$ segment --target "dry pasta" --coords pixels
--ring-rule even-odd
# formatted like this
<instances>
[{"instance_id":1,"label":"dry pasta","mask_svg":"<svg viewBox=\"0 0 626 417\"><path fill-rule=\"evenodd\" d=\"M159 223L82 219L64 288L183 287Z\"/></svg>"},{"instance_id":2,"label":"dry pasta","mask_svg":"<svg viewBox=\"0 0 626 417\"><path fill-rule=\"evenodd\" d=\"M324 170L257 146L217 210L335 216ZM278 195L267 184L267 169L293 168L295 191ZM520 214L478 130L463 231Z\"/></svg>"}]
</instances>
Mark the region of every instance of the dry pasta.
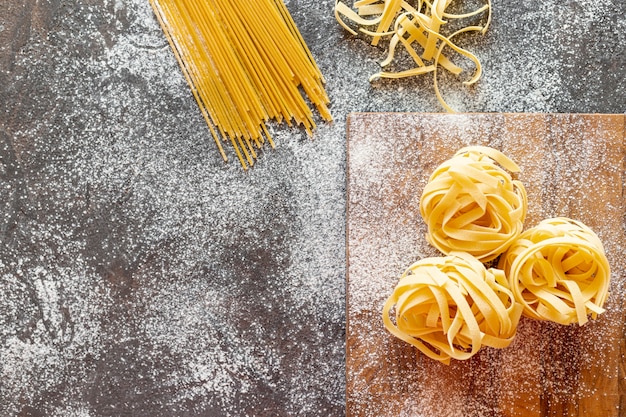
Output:
<instances>
[{"instance_id":1,"label":"dry pasta","mask_svg":"<svg viewBox=\"0 0 626 417\"><path fill-rule=\"evenodd\" d=\"M426 237L428 242L445 254L458 251L466 252L483 262L493 260L506 250L522 231L527 209L527 198L525 188L521 182L512 178L501 166L512 172L518 172L519 168L515 163L499 151L492 148L480 146L462 148L450 159L439 166L433 173L424 189L420 199L420 212L428 228Z\"/></svg>"},{"instance_id":2,"label":"dry pasta","mask_svg":"<svg viewBox=\"0 0 626 417\"><path fill-rule=\"evenodd\" d=\"M382 68L388 66L394 59L397 47L402 45L410 56L415 66L407 70L395 72L382 71L370 77L370 81L380 78L400 78L419 75L432 72L435 93L441 105L449 112L454 112L441 95L437 81L437 70L439 66L456 75L462 73L462 68L454 64L443 52L445 47L449 47L460 55L472 61L476 68L472 77L463 82L464 86L474 84L480 78L482 71L480 60L468 50L460 47L456 42L456 37L462 33L473 32L485 33L491 23L491 1L487 0L485 5L467 13L453 14L446 11L452 0L420 0L413 2L398 0L358 0L354 2L355 11L342 2L337 0L335 6L335 16L340 25L353 34L358 34L346 21L358 26L360 32L372 37L372 45L377 45L383 36L390 36L388 56L381 63ZM453 20L458 21L483 14L488 15L483 26L467 25L453 32L446 31L446 24ZM366 29L375 26L374 30Z\"/></svg>"},{"instance_id":3,"label":"dry pasta","mask_svg":"<svg viewBox=\"0 0 626 417\"><path fill-rule=\"evenodd\" d=\"M483 264L474 258L464 253L455 253L445 257L426 258L414 263L402 275L392 294L385 303L382 314L385 327L396 337L414 346L428 357L449 364L451 359L465 360L476 354L482 346L501 348L508 346L515 335L522 308L515 300L507 285L506 278L501 270L485 268Z\"/></svg>"},{"instance_id":4,"label":"dry pasta","mask_svg":"<svg viewBox=\"0 0 626 417\"><path fill-rule=\"evenodd\" d=\"M244 168L253 165L257 151L266 140L274 146L266 125L269 119L299 124L310 134L315 125L313 114L301 90L325 120L332 120L328 107L329 100L324 90L324 79L282 0L259 0L252 4L243 0L149 0L195 98L223 159L228 160L221 142L227 139L232 145L239 160Z\"/></svg>"},{"instance_id":5,"label":"dry pasta","mask_svg":"<svg viewBox=\"0 0 626 417\"><path fill-rule=\"evenodd\" d=\"M610 278L610 267L601 242L596 234L581 222L560 217L545 220L521 234L499 261L499 265L507 274L511 288L517 299L524 307L524 315L541 320L547 320L566 325L573 323L586 324L589 314L594 318L604 311L603 305L607 297Z\"/></svg>"}]
</instances>

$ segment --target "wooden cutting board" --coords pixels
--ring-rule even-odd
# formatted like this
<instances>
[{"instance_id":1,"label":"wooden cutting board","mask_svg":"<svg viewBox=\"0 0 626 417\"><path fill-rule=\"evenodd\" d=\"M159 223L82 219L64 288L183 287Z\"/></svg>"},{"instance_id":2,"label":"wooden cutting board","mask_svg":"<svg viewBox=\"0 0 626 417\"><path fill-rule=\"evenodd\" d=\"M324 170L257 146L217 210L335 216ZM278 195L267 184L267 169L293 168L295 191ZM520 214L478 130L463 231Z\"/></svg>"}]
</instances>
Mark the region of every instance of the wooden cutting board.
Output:
<instances>
[{"instance_id":1,"label":"wooden cutting board","mask_svg":"<svg viewBox=\"0 0 626 417\"><path fill-rule=\"evenodd\" d=\"M624 341L626 265L625 116L620 115L546 114L470 114L356 113L348 117L347 201L347 416L421 416L425 417L508 416L626 416L626 345ZM424 239L426 228L417 209L421 192L434 168L465 145L486 145L499 149L519 164L523 171L517 176L527 186L529 209L526 227L534 226L543 218L565 216L579 220L591 227L603 241L612 270L611 293L606 305L607 312L584 326L565 326L522 318L515 341L506 349L484 348L468 361L454 361L448 366L429 359L407 344L391 336L382 326L381 309L405 268L420 258L440 255Z\"/></svg>"}]
</instances>

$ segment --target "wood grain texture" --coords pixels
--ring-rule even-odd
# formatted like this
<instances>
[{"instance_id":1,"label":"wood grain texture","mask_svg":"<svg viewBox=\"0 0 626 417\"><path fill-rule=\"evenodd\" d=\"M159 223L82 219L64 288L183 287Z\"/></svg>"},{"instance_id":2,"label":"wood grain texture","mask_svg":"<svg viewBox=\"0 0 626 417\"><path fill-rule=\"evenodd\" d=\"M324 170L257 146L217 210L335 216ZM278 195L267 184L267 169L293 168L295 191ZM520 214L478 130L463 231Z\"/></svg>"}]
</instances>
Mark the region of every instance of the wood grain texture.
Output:
<instances>
[{"instance_id":1,"label":"wood grain texture","mask_svg":"<svg viewBox=\"0 0 626 417\"><path fill-rule=\"evenodd\" d=\"M348 416L616 416L626 414L624 376L624 285L626 281L624 168L625 164L624 115L576 114L469 114L354 113L348 118L347 233L347 300L346 387ZM382 326L381 309L403 270L419 258L439 255L424 239L426 229L418 210L419 198L431 172L463 146L472 144L488 145L499 149L516 161L523 170L517 177L526 185L529 199L527 228L548 217L565 216L580 220L592 228L602 239L612 268L611 293L606 305L607 312L584 326L565 326L523 318L512 346L500 350L485 348L468 361L454 361L448 366L430 360L405 343L391 336Z\"/></svg>"}]
</instances>

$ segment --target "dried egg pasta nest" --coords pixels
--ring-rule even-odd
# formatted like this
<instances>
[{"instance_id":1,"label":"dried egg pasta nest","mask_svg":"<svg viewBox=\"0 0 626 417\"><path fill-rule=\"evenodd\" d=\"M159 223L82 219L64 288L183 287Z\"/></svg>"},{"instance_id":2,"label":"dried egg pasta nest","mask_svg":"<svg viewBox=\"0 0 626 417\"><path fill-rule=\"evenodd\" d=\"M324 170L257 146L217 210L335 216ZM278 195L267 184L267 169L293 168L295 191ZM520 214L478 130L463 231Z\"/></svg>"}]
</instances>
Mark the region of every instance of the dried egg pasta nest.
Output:
<instances>
[{"instance_id":1,"label":"dried egg pasta nest","mask_svg":"<svg viewBox=\"0 0 626 417\"><path fill-rule=\"evenodd\" d=\"M449 364L451 358L465 360L477 353L482 346L501 348L508 346L514 337L522 309L521 305L515 301L512 292L508 289L506 279L502 271L494 269L486 269L482 263L467 254L459 253L448 256L422 259L409 267L403 274L393 292L386 302L382 312L384 325L393 335L414 346L430 358ZM395 309L395 324L389 316Z\"/></svg>"},{"instance_id":2,"label":"dried egg pasta nest","mask_svg":"<svg viewBox=\"0 0 626 417\"><path fill-rule=\"evenodd\" d=\"M594 319L605 310L602 307L607 297L610 278L610 267L601 242L597 235L581 222L561 217L541 221L537 226L522 233L501 258L498 267L504 270L509 280L510 287L518 300L524 307L524 315L541 320L547 320L566 325L573 323L586 324L589 313Z\"/></svg>"},{"instance_id":3,"label":"dried egg pasta nest","mask_svg":"<svg viewBox=\"0 0 626 417\"><path fill-rule=\"evenodd\" d=\"M465 147L458 151L455 156L442 164L434 171L425 187L420 200L420 212L428 227L427 238L428 242L445 254L458 251L466 252L483 262L493 260L506 250L522 231L527 209L527 195L522 182L513 179L509 173L501 168L498 164L512 172L519 172L519 168L515 163L499 151L492 148L481 146Z\"/></svg>"},{"instance_id":4,"label":"dried egg pasta nest","mask_svg":"<svg viewBox=\"0 0 626 417\"><path fill-rule=\"evenodd\" d=\"M452 0L420 0L412 2L397 0L358 0L354 2L355 11L342 2L337 0L335 4L335 16L340 25L356 36L356 31L349 26L346 21L359 26L359 31L372 37L371 45L377 45L382 37L390 36L388 56L381 64L382 68L388 66L394 59L397 47L402 44L416 66L403 71L394 72L382 71L370 77L370 81L380 78L401 78L420 75L432 72L435 92L440 104L449 112L455 112L441 96L437 82L437 71L439 66L455 75L461 74L463 69L455 64L442 52L446 46L461 56L471 60L475 67L475 71L471 78L463 82L464 85L472 85L481 77L482 67L479 59L473 53L457 44L456 37L461 34L471 32L486 33L491 21L491 0L487 0L486 4L467 13L453 14L446 11ZM467 25L453 32L446 30L446 24L452 20L458 21L483 14L487 14L486 22L482 25ZM376 27L373 31L365 28Z\"/></svg>"}]
</instances>

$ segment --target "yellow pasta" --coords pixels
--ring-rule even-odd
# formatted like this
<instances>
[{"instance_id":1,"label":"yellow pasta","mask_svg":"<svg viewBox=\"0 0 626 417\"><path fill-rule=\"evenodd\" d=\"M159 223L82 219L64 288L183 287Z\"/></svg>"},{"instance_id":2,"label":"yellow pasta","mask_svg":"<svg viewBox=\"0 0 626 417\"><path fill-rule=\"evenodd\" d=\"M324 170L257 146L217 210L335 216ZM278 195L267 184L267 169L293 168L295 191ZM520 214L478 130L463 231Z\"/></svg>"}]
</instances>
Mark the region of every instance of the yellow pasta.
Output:
<instances>
[{"instance_id":1,"label":"yellow pasta","mask_svg":"<svg viewBox=\"0 0 626 417\"><path fill-rule=\"evenodd\" d=\"M244 169L253 164L258 150L266 140L274 146L265 124L270 119L300 124L310 135L315 126L312 112L302 92L325 120L332 120L328 107L329 101L323 87L324 79L282 0L259 0L252 4L242 0L149 0L195 98L223 159L228 160L220 141L228 139Z\"/></svg>"},{"instance_id":2,"label":"yellow pasta","mask_svg":"<svg viewBox=\"0 0 626 417\"><path fill-rule=\"evenodd\" d=\"M451 359L465 360L476 354L482 346L501 348L508 346L515 335L522 308L515 300L507 285L506 279L502 271L495 269L486 269L483 264L474 258L464 253L454 253L448 256L422 259L409 267L402 275L392 294L385 303L382 314L385 327L396 337L414 346L430 358L449 364Z\"/></svg>"},{"instance_id":3,"label":"yellow pasta","mask_svg":"<svg viewBox=\"0 0 626 417\"><path fill-rule=\"evenodd\" d=\"M524 186L519 180L515 180L501 166L512 172L519 172L519 167L501 152L489 147L474 146L460 149L454 157L440 165L431 176L420 197L420 212L428 227L426 239L435 247L445 254L459 251L468 253L484 263L493 260L506 250L522 231L527 209L527 196Z\"/></svg>"},{"instance_id":4,"label":"yellow pasta","mask_svg":"<svg viewBox=\"0 0 626 417\"><path fill-rule=\"evenodd\" d=\"M453 0L435 0L431 2L424 0L413 2L398 0L358 0L354 2L355 11L342 2L337 0L335 6L335 16L340 25L353 34L358 33L348 25L347 21L358 26L360 32L372 37L372 45L377 45L383 36L390 36L388 56L381 64L382 68L387 66L394 60L397 46L402 45L413 60L415 67L403 71L393 72L382 71L370 77L370 81L380 78L401 78L433 72L435 93L440 103L448 112L455 112L441 96L437 80L437 68L440 66L458 76L463 70L449 60L442 51L447 46L460 55L471 60L476 68L473 76L462 84L471 85L481 77L482 67L477 57L469 51L458 46L455 38L462 33L473 32L485 33L491 23L491 1L487 0L485 5L467 13L452 14L445 11ZM484 13L488 14L484 26L468 25L453 32L446 30L446 24L453 20L467 19ZM373 31L367 27L376 27Z\"/></svg>"},{"instance_id":5,"label":"yellow pasta","mask_svg":"<svg viewBox=\"0 0 626 417\"><path fill-rule=\"evenodd\" d=\"M596 234L581 222L561 217L544 220L535 227L524 232L519 237L501 258L498 267L504 270L517 300L524 306L524 315L541 320L547 320L566 325L573 323L584 324L588 321L588 315L595 318L604 311L603 306L607 297L610 278L610 267L601 242Z\"/></svg>"}]
</instances>

